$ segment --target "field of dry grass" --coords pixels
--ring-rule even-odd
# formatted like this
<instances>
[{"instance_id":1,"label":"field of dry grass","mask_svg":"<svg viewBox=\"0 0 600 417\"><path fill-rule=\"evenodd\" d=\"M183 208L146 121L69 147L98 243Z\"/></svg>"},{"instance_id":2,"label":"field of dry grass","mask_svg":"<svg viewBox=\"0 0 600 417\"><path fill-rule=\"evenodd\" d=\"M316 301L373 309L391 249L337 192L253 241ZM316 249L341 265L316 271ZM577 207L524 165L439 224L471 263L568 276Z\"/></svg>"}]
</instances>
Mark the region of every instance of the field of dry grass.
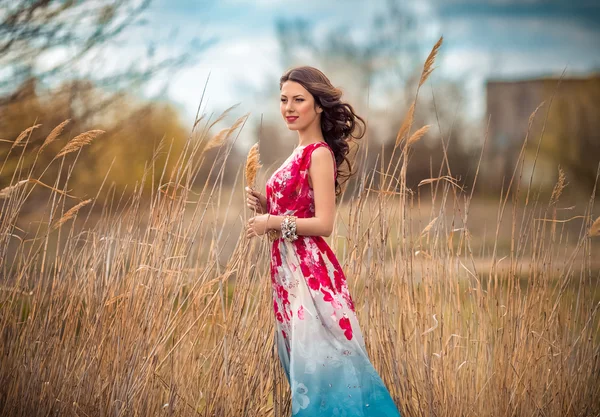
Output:
<instances>
[{"instance_id":1,"label":"field of dry grass","mask_svg":"<svg viewBox=\"0 0 600 417\"><path fill-rule=\"evenodd\" d=\"M219 147L219 157L226 157L240 122L212 138L200 131L208 121L199 120L194 127L199 130L187 143L172 172L155 172L150 160L145 180L158 176L162 185L149 196L137 191L131 197L81 201L68 193L72 165L94 133L71 140L54 163L63 165L55 184L41 184L29 169L0 192L0 275L0 416L289 416L289 389L275 353L269 269L269 245L266 239L247 240L241 232L250 213L242 204L245 184L240 171L233 189L225 189L218 180L196 190L191 187L202 164L210 164L220 180L224 174L219 158L205 159L206 148ZM449 175L428 181L412 194L405 188L407 156L415 140L410 113L398 136L397 166L390 166L375 189L368 174L361 173L364 187L338 209L335 233L329 238L349 282L369 354L404 416L600 416L600 319L600 272L595 239L600 225L595 193L564 215L561 197L565 184L559 180L551 196L545 200L534 190L525 189L517 169L508 192L489 207L458 186ZM35 218L21 219L20 212L32 194L48 196ZM27 143L26 133L16 149L20 152L45 151ZM422 85L430 71L426 63Z\"/></svg>"}]
</instances>

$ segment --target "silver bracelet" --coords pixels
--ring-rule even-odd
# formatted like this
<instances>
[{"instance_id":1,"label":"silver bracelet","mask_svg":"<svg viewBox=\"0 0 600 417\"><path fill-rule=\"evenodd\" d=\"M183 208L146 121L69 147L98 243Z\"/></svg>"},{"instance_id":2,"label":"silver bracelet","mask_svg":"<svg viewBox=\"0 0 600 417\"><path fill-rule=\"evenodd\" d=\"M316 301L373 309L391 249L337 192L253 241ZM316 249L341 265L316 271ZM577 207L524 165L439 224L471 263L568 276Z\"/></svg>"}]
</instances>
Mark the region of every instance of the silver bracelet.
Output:
<instances>
[{"instance_id":1,"label":"silver bracelet","mask_svg":"<svg viewBox=\"0 0 600 417\"><path fill-rule=\"evenodd\" d=\"M285 215L281 223L281 233L283 238L291 242L297 240L298 236L296 232L296 221L297 217L292 215Z\"/></svg>"}]
</instances>

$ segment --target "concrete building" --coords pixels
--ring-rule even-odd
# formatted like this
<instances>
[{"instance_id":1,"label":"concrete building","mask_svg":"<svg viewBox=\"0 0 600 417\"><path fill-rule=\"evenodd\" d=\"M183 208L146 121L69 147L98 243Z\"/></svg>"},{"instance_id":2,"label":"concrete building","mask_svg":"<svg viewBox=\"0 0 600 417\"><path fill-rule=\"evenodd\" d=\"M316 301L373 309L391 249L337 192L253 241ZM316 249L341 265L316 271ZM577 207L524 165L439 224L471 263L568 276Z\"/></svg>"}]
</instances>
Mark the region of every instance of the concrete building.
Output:
<instances>
[{"instance_id":1,"label":"concrete building","mask_svg":"<svg viewBox=\"0 0 600 417\"><path fill-rule=\"evenodd\" d=\"M486 186L498 189L502 183L503 178L506 187L513 173L528 130L529 134L524 154L523 185L527 186L534 166L534 162L539 143L539 152L535 166L533 186L552 187L556 181L559 164L565 171L568 182L575 182L587 188L593 184L600 159L600 74L579 78L541 78L525 80L491 80L486 83L487 116L491 116L488 140L482 168L482 177ZM529 129L529 120L531 115L542 102L546 102L539 110Z\"/></svg>"}]
</instances>

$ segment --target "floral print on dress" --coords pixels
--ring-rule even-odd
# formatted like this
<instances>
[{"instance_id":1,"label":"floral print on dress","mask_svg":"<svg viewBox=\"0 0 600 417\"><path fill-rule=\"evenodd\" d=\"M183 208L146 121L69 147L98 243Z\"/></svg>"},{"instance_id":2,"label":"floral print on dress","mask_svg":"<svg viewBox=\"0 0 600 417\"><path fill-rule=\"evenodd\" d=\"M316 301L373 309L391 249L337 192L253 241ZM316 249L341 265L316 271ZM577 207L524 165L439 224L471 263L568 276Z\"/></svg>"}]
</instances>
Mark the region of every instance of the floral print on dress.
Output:
<instances>
[{"instance_id":1,"label":"floral print on dress","mask_svg":"<svg viewBox=\"0 0 600 417\"><path fill-rule=\"evenodd\" d=\"M290 242L280 237L271 243L270 267L276 340L279 359L291 388L292 406L292 416L297 417L330 416L363 417L401 417L399 412L388 390L369 360L353 303L343 271L334 253L322 236L300 236L297 240ZM325 147L334 155L330 147L324 142L316 142L303 148L273 173L266 184L267 211L273 215L294 215L301 219L315 216L314 193L308 181L311 153L319 147Z\"/></svg>"}]
</instances>

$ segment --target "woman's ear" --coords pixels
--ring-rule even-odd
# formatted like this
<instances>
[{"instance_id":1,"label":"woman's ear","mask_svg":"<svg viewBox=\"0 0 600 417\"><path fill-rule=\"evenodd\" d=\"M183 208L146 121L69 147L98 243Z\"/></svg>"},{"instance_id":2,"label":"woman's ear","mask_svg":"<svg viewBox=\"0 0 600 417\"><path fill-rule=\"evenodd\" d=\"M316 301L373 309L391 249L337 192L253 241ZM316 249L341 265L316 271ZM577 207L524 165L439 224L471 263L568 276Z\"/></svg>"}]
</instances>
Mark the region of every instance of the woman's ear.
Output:
<instances>
[{"instance_id":1,"label":"woman's ear","mask_svg":"<svg viewBox=\"0 0 600 417\"><path fill-rule=\"evenodd\" d=\"M322 113L323 110L322 107L318 106L317 107L317 114Z\"/></svg>"}]
</instances>

